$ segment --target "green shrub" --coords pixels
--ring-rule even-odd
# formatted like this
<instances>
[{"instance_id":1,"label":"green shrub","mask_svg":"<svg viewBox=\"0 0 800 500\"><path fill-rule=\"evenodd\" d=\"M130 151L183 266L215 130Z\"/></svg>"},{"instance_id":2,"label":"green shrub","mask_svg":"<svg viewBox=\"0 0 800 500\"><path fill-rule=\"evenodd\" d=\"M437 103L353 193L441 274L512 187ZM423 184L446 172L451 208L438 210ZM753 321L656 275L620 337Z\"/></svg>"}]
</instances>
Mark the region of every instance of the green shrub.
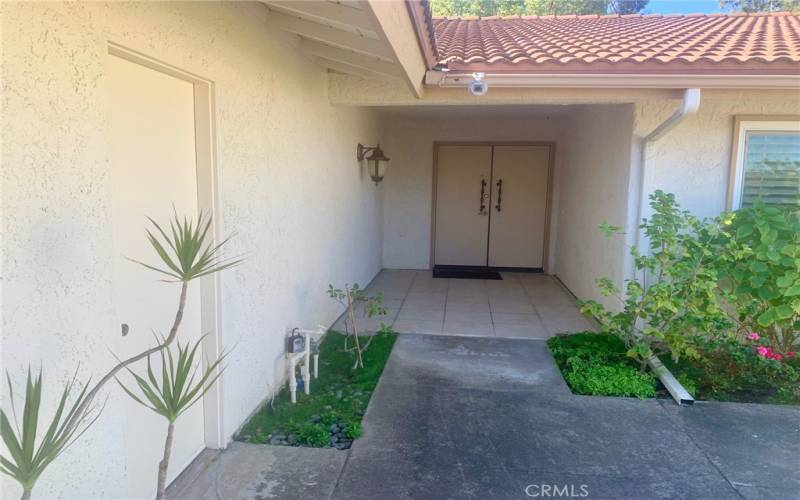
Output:
<instances>
[{"instance_id":1,"label":"green shrub","mask_svg":"<svg viewBox=\"0 0 800 500\"><path fill-rule=\"evenodd\" d=\"M698 387L696 382L690 376L685 373L680 373L675 377L678 381L689 394L693 397L697 397L698 393Z\"/></svg>"},{"instance_id":2,"label":"green shrub","mask_svg":"<svg viewBox=\"0 0 800 500\"><path fill-rule=\"evenodd\" d=\"M344 426L344 431L347 437L354 439L359 438L362 434L362 428L360 422L347 422Z\"/></svg>"},{"instance_id":3,"label":"green shrub","mask_svg":"<svg viewBox=\"0 0 800 500\"><path fill-rule=\"evenodd\" d=\"M650 243L647 255L640 255L636 248L632 249L637 271L637 279L627 280L624 295L610 278L599 278L597 282L603 295L616 297L621 307L619 311L607 309L596 301L582 301L582 312L598 319L604 332L620 338L629 357L637 361L642 369L652 355L670 354L660 358L666 363L669 358L686 388L700 398L760 402L800 402L800 369L797 355L800 339L800 208L768 206L759 201L748 207L710 219L701 220L680 209L673 195L657 190L650 198L653 215L640 225ZM594 353L591 357L565 343L555 346L554 355L561 348L559 365L563 370L567 357L578 355L585 360L603 357L609 362L618 359ZM603 223L599 228L609 237L619 232L619 228ZM604 346L586 345L582 348L592 351Z\"/></svg>"},{"instance_id":4,"label":"green shrub","mask_svg":"<svg viewBox=\"0 0 800 500\"><path fill-rule=\"evenodd\" d=\"M608 364L595 360L587 360L577 357L567 359L568 370L564 374L565 379L575 393L579 394L609 396L629 396L641 398L654 397L656 384L653 374L642 372L630 365L620 363Z\"/></svg>"},{"instance_id":5,"label":"green shrub","mask_svg":"<svg viewBox=\"0 0 800 500\"><path fill-rule=\"evenodd\" d=\"M295 430L295 433L299 442L312 447L326 447L329 443L330 437L330 433L327 427L322 423L312 424L307 423L298 426Z\"/></svg>"},{"instance_id":6,"label":"green shrub","mask_svg":"<svg viewBox=\"0 0 800 500\"><path fill-rule=\"evenodd\" d=\"M774 360L759 356L751 345L744 344L736 338L730 338L708 342L700 349L703 355L698 359L682 359L677 362L667 359L663 361L676 377L693 396L699 399L750 402L792 404L800 404L800 360L792 359Z\"/></svg>"},{"instance_id":7,"label":"green shrub","mask_svg":"<svg viewBox=\"0 0 800 500\"><path fill-rule=\"evenodd\" d=\"M320 416L320 423L326 426L329 426L337 423L340 417L335 411L331 410L327 410L322 412Z\"/></svg>"},{"instance_id":8,"label":"green shrub","mask_svg":"<svg viewBox=\"0 0 800 500\"><path fill-rule=\"evenodd\" d=\"M732 328L717 296L718 271L714 265L714 249L721 230L719 221L701 220L680 209L674 195L658 190L649 197L654 214L640 225L649 242L649 253L640 256L637 248L630 249L635 261L638 277L627 281L625 297L610 278L597 279L601 294L618 298L622 307L620 312L610 311L594 300L582 301L582 312L597 318L605 332L618 336L625 344L629 355L643 366L651 356L669 353L676 361L680 356L699 357L697 341L714 337ZM606 235L612 235L620 229L604 223L601 228Z\"/></svg>"},{"instance_id":9,"label":"green shrub","mask_svg":"<svg viewBox=\"0 0 800 500\"><path fill-rule=\"evenodd\" d=\"M719 239L715 253L722 278L719 283L722 294L731 305L732 314L739 328L740 338L751 332L758 332L762 344L786 356L798 350L797 345L800 340L800 210L796 208L770 206L758 201L751 206L720 217L726 229Z\"/></svg>"}]
</instances>

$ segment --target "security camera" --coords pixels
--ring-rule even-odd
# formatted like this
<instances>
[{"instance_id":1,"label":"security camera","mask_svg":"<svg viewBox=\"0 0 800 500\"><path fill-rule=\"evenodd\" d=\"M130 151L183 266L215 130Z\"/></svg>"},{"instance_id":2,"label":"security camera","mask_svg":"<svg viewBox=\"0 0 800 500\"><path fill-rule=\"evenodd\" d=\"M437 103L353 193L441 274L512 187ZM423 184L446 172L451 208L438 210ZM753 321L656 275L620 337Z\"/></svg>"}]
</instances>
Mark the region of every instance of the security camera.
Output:
<instances>
[{"instance_id":1,"label":"security camera","mask_svg":"<svg viewBox=\"0 0 800 500\"><path fill-rule=\"evenodd\" d=\"M473 75L473 80L469 83L468 88L471 95L476 96L481 96L485 94L488 90L488 83L483 80L485 76L484 72L474 72Z\"/></svg>"}]
</instances>

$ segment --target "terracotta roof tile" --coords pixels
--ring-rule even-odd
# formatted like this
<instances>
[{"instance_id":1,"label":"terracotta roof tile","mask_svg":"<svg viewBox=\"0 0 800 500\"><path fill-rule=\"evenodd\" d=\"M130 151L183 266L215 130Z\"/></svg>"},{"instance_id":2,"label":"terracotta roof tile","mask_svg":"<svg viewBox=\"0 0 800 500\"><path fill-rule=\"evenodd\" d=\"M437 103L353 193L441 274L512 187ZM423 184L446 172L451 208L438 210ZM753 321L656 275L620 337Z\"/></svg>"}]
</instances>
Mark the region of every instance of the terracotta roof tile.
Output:
<instances>
[{"instance_id":1,"label":"terracotta roof tile","mask_svg":"<svg viewBox=\"0 0 800 500\"><path fill-rule=\"evenodd\" d=\"M540 73L749 73L800 74L800 16L789 13L766 14L700 15L644 15L528 16L477 18L433 18L434 34L441 64L453 70Z\"/></svg>"}]
</instances>

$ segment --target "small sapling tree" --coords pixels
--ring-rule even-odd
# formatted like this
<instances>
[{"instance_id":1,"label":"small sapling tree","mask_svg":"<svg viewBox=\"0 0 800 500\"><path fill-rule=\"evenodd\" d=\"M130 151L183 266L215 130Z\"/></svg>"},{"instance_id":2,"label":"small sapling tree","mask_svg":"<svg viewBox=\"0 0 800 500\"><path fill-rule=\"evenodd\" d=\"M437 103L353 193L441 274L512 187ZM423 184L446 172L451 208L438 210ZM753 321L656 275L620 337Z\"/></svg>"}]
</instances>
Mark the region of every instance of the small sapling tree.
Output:
<instances>
[{"instance_id":1,"label":"small sapling tree","mask_svg":"<svg viewBox=\"0 0 800 500\"><path fill-rule=\"evenodd\" d=\"M363 308L363 314L368 318L385 315L387 311L383 304L383 297L382 292L375 296L369 296L355 282L352 286L346 284L343 290L329 285L327 294L345 307L345 327L346 331L345 350L355 352L356 359L353 368L363 368L363 354L368 348L373 337L369 338L363 346L361 344L356 317L356 310ZM352 336L354 347L348 348L347 339Z\"/></svg>"}]
</instances>

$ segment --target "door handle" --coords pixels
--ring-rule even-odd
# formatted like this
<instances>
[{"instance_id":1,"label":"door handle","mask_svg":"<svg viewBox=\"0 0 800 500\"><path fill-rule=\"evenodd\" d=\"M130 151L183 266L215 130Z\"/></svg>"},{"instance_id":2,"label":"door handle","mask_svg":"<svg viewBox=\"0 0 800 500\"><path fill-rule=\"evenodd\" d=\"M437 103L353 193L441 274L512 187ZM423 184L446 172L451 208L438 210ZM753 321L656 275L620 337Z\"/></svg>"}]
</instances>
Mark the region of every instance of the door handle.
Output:
<instances>
[{"instance_id":1,"label":"door handle","mask_svg":"<svg viewBox=\"0 0 800 500\"><path fill-rule=\"evenodd\" d=\"M480 203L479 210L479 215L485 215L486 206L485 203L486 194L485 192L487 184L486 179L481 179Z\"/></svg>"},{"instance_id":2,"label":"door handle","mask_svg":"<svg viewBox=\"0 0 800 500\"><path fill-rule=\"evenodd\" d=\"M499 179L496 184L497 188L497 203L495 207L498 213L501 211L502 199L502 186L503 182L502 179Z\"/></svg>"}]
</instances>

